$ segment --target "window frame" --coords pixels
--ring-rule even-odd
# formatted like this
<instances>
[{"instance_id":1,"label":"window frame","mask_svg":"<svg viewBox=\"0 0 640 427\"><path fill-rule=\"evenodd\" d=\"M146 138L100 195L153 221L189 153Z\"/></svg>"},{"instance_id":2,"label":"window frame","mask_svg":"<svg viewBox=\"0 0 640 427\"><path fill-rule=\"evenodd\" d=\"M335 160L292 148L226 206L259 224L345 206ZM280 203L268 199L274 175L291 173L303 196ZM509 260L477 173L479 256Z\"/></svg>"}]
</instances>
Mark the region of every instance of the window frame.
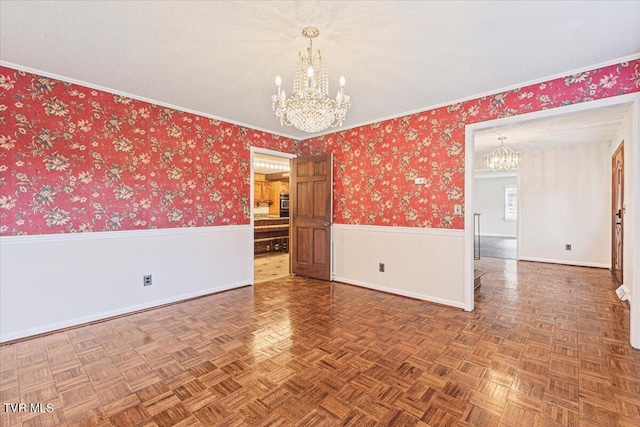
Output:
<instances>
[{"instance_id":1,"label":"window frame","mask_svg":"<svg viewBox=\"0 0 640 427\"><path fill-rule=\"evenodd\" d=\"M517 221L518 217L518 185L504 185L504 202L503 217L504 221ZM510 209L509 202L509 198L511 192L515 193L515 209ZM515 214L512 214L512 211L515 211Z\"/></svg>"}]
</instances>

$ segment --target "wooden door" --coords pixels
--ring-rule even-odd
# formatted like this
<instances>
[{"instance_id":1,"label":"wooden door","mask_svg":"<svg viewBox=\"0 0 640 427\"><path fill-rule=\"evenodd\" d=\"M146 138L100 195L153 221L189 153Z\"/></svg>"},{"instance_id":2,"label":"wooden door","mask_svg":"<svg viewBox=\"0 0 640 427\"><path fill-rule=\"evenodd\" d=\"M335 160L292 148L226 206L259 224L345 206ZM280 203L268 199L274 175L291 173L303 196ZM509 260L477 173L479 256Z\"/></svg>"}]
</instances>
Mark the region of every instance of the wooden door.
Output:
<instances>
[{"instance_id":1,"label":"wooden door","mask_svg":"<svg viewBox=\"0 0 640 427\"><path fill-rule=\"evenodd\" d=\"M612 157L612 247L611 270L619 283L623 283L623 252L624 218L624 142L622 142Z\"/></svg>"},{"instance_id":2,"label":"wooden door","mask_svg":"<svg viewBox=\"0 0 640 427\"><path fill-rule=\"evenodd\" d=\"M332 154L327 154L308 157L293 158L289 193L290 199L291 237L290 242L291 270L293 274L325 280L331 280L331 234L332 212Z\"/></svg>"}]
</instances>

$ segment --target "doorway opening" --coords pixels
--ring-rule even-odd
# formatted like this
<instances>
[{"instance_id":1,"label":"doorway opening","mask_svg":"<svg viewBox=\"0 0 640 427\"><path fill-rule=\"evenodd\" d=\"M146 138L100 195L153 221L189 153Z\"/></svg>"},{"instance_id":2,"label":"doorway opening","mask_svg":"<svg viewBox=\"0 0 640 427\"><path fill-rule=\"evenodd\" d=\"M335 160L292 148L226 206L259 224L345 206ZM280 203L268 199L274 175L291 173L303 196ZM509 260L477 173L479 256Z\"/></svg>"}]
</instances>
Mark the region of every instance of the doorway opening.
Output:
<instances>
[{"instance_id":1,"label":"doorway opening","mask_svg":"<svg viewBox=\"0 0 640 427\"><path fill-rule=\"evenodd\" d=\"M553 155L537 154L529 157L530 164L526 167L521 164L518 174L518 185L517 256L518 260L609 268L611 264L611 155L621 140L615 135L624 135L627 170L640 164L640 150L637 127L640 122L640 94L628 94L594 101L482 122L466 126L465 149L465 211L469 213L465 218L465 310L472 311L474 306L474 188L474 169L476 162L476 135L487 130L500 130L538 124L538 130L546 132L550 123L560 124L566 120L571 120L574 113L591 115L582 130L598 125L606 126L612 117L607 118L608 112L614 115L613 122L619 126L613 133L610 128L604 146L592 145L599 155L581 146L573 154L568 146L557 148ZM633 347L640 348L640 305L638 297L631 302L630 325L630 340ZM572 141L573 146L585 142L585 135L576 127L569 132L559 131L546 136L545 145L558 138L566 140L578 136L582 141ZM640 282L636 273L625 271L624 275L631 293L640 294ZM639 263L640 255L624 238L623 250L626 267L629 260ZM637 223L638 217L637 205L626 198L626 224ZM634 185L629 190L625 185L634 183L633 177L624 176L624 193L639 195L640 186ZM593 235L584 231L585 218L591 218L590 227L598 227L598 243L594 243ZM597 188L591 184L592 176L577 171L586 171L609 175L604 179L599 179ZM629 238L640 238L640 227L625 231ZM598 194L605 198L594 203L579 195L593 197ZM540 222L546 215L552 215L542 226L533 226L531 220ZM596 169L588 169L594 158L600 159ZM572 241L564 240L566 230L571 230ZM556 164L555 172L546 172L552 162ZM562 183L561 191L551 183ZM580 250L587 261L580 261ZM553 232L560 229L562 233ZM584 190L592 187L592 191Z\"/></svg>"},{"instance_id":2,"label":"doorway opening","mask_svg":"<svg viewBox=\"0 0 640 427\"><path fill-rule=\"evenodd\" d=\"M253 276L254 284L290 275L290 253L289 192L290 160L296 155L252 147L251 152L251 222L253 226Z\"/></svg>"},{"instance_id":3,"label":"doorway opening","mask_svg":"<svg viewBox=\"0 0 640 427\"><path fill-rule=\"evenodd\" d=\"M477 168L474 172L474 207L473 211L476 216L475 227L475 246L474 251L475 259L480 259L485 257L517 260L517 241L518 199L517 170L509 171L493 171L482 168ZM475 156L480 157L487 153L480 151ZM483 163L476 161L477 166Z\"/></svg>"}]
</instances>

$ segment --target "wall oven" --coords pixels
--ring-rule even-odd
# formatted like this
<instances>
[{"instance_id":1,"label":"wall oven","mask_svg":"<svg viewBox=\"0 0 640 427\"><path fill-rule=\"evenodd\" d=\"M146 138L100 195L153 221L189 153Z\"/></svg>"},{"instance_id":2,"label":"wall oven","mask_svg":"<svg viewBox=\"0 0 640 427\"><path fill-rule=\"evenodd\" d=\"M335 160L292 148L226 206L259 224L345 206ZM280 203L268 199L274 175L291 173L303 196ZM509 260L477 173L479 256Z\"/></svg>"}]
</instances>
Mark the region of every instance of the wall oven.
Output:
<instances>
[{"instance_id":1,"label":"wall oven","mask_svg":"<svg viewBox=\"0 0 640 427\"><path fill-rule=\"evenodd\" d=\"M289 194L287 193L280 193L280 217L289 217Z\"/></svg>"}]
</instances>

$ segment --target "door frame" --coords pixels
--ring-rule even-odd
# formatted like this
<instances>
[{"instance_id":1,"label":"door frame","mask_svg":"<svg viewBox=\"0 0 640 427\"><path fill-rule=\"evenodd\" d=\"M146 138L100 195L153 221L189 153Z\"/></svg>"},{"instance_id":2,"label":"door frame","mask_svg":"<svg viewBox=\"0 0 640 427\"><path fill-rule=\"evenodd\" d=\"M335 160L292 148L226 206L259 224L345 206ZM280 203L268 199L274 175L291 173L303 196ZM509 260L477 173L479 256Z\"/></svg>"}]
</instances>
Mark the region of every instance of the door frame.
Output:
<instances>
[{"instance_id":1,"label":"door frame","mask_svg":"<svg viewBox=\"0 0 640 427\"><path fill-rule=\"evenodd\" d=\"M254 211L255 207L254 194L255 179L254 174L254 154L262 154L281 158L292 159L298 157L296 154L283 152L265 148L250 146L250 166L249 170L250 176L250 197L249 201L250 229L251 230L250 237L250 262L247 264L250 264L249 270L251 273L250 285L255 285L254 256Z\"/></svg>"},{"instance_id":2,"label":"door frame","mask_svg":"<svg viewBox=\"0 0 640 427\"><path fill-rule=\"evenodd\" d=\"M473 214L473 189L475 132L498 126L511 125L527 121L553 117L574 112L591 110L614 105L629 104L631 109L631 140L624 138L626 143L626 168L628 172L625 178L627 182L634 179L638 182L637 172L640 168L640 92L622 95L534 112L521 114L509 117L479 122L465 126L465 181L464 274L464 311L473 311L474 305L473 270L474 266L473 253ZM624 256L628 263L640 264L640 233L640 202L634 202L640 200L640 185L636 184L630 197L626 198L627 202L627 225L632 225L631 234L624 240L629 240L635 243L629 249L631 253L629 257ZM640 348L640 269L634 269L629 275L628 286L631 290L632 296L630 322L630 340L633 347Z\"/></svg>"},{"instance_id":3,"label":"door frame","mask_svg":"<svg viewBox=\"0 0 640 427\"><path fill-rule=\"evenodd\" d=\"M490 172L482 172L478 173L473 170L474 189L475 187L475 180L480 179L493 179L509 177L516 177L517 198L518 214L515 223L515 230L516 248L515 261L519 260L520 248L520 216L519 214L520 198L521 174L517 171L508 171L508 173ZM480 222L483 220L480 217ZM474 211L473 207L471 212Z\"/></svg>"}]
</instances>

